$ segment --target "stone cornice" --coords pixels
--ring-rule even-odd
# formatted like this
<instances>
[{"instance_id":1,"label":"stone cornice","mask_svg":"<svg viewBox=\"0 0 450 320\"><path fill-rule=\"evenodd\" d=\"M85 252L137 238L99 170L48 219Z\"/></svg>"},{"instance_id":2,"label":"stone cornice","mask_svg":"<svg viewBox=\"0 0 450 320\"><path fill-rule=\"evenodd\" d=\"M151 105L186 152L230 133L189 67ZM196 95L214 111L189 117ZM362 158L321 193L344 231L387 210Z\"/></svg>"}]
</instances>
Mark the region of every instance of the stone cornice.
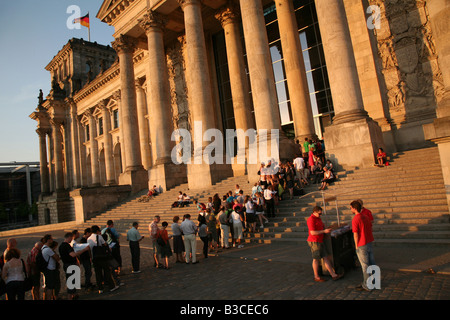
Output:
<instances>
[{"instance_id":1,"label":"stone cornice","mask_svg":"<svg viewBox=\"0 0 450 320\"><path fill-rule=\"evenodd\" d=\"M113 49L108 45L103 45L95 43L90 42L83 39L72 38L68 42L54 57L51 61L45 68L48 72L52 70L68 57L73 50L77 46L82 46L85 51L90 49L93 51L98 51L99 48L110 50L113 55L115 53Z\"/></svg>"},{"instance_id":2,"label":"stone cornice","mask_svg":"<svg viewBox=\"0 0 450 320\"><path fill-rule=\"evenodd\" d=\"M105 72L101 76L96 78L76 93L73 98L74 102L78 103L91 94L111 81L120 75L119 63L115 63Z\"/></svg>"},{"instance_id":3,"label":"stone cornice","mask_svg":"<svg viewBox=\"0 0 450 320\"><path fill-rule=\"evenodd\" d=\"M117 18L136 0L128 0L116 1L112 0L110 1L105 1L99 11L97 15L97 19L98 18L102 21L107 23L108 25L112 25Z\"/></svg>"}]
</instances>

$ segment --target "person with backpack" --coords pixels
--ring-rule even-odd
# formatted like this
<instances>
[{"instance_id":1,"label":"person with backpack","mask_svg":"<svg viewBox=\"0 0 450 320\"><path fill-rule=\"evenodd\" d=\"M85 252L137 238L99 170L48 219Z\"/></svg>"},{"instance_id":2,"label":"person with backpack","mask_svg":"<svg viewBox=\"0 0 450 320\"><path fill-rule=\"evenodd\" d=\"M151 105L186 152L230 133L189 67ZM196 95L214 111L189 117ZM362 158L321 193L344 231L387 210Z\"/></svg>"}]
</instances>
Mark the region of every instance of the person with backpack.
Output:
<instances>
[{"instance_id":1,"label":"person with backpack","mask_svg":"<svg viewBox=\"0 0 450 320\"><path fill-rule=\"evenodd\" d=\"M81 264L82 264L84 269L85 283L85 290L90 290L95 286L91 283L92 271L92 254L89 250L80 255L79 259ZM87 227L84 231L83 237L80 240L80 244L87 244L87 240L92 234L91 229Z\"/></svg>"},{"instance_id":2,"label":"person with backpack","mask_svg":"<svg viewBox=\"0 0 450 320\"><path fill-rule=\"evenodd\" d=\"M87 246L83 249L79 251L75 252L74 248L70 244L73 239L73 233L70 232L65 234L64 238L64 242L59 246L59 252L61 260L63 263L63 269L66 276L66 280L72 275L67 272L68 268L73 265L79 266L79 261L78 263L77 257L89 250L89 246ZM73 300L78 298L78 295L76 293L76 289L69 289L68 287L67 291L69 300Z\"/></svg>"},{"instance_id":3,"label":"person with backpack","mask_svg":"<svg viewBox=\"0 0 450 320\"><path fill-rule=\"evenodd\" d=\"M34 300L40 300L40 289L41 285L40 282L41 274L39 270L38 269L36 262L36 258L38 254L41 250L43 245L42 240L37 242L36 242L34 246L30 251L27 256L27 264L30 271L30 276L32 280L32 288L31 292L33 301Z\"/></svg>"},{"instance_id":4,"label":"person with backpack","mask_svg":"<svg viewBox=\"0 0 450 320\"><path fill-rule=\"evenodd\" d=\"M93 257L93 263L96 277L96 281L98 289L99 294L103 294L104 287L103 282L110 288L110 292L117 290L119 287L115 282L113 278L112 271L110 267L109 260L110 256L109 248L106 242L101 235L100 228L96 225L91 227L92 235L88 239L87 243L88 243L91 249Z\"/></svg>"},{"instance_id":5,"label":"person with backpack","mask_svg":"<svg viewBox=\"0 0 450 320\"><path fill-rule=\"evenodd\" d=\"M105 228L101 231L102 235L107 235L107 240L106 240L111 249L112 254L114 259L117 261L118 266L115 271L119 276L122 266L122 259L120 251L120 246L119 239L120 235L116 230L114 227L114 223L112 220L108 220L107 223L107 227Z\"/></svg>"},{"instance_id":6,"label":"person with backpack","mask_svg":"<svg viewBox=\"0 0 450 320\"><path fill-rule=\"evenodd\" d=\"M43 296L44 300L51 300L54 294L54 290L56 289L59 282L58 279L59 274L57 268L57 264L60 260L60 256L53 250L52 251L51 247L54 241L50 234L46 234L43 239L44 244L41 250L38 254L36 258L36 263L40 272L42 272L44 276L44 287L45 287Z\"/></svg>"}]
</instances>

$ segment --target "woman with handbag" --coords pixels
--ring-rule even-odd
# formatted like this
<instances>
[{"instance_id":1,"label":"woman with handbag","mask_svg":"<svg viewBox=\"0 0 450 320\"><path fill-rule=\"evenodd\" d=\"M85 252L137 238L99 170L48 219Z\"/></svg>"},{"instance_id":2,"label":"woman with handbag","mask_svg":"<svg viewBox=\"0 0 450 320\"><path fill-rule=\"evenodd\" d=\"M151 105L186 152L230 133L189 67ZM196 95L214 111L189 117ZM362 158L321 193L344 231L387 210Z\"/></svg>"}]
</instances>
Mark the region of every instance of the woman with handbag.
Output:
<instances>
[{"instance_id":1,"label":"woman with handbag","mask_svg":"<svg viewBox=\"0 0 450 320\"><path fill-rule=\"evenodd\" d=\"M7 300L25 300L25 280L29 271L26 267L21 258L20 260L20 251L16 248L11 248L6 251L5 257L5 264L2 270L2 278L5 282L6 286L6 294Z\"/></svg>"},{"instance_id":2,"label":"woman with handbag","mask_svg":"<svg viewBox=\"0 0 450 320\"><path fill-rule=\"evenodd\" d=\"M262 223L263 218L265 219L265 223L268 223L268 219L264 216L264 199L261 193L259 192L258 192L254 195L256 195L256 215L258 218L260 222L260 228L263 228L263 221Z\"/></svg>"},{"instance_id":3,"label":"woman with handbag","mask_svg":"<svg viewBox=\"0 0 450 320\"><path fill-rule=\"evenodd\" d=\"M168 224L165 220L162 224L162 228L158 230L156 237L157 246L158 248L157 250L161 258L161 259L165 261L165 265L163 267L165 270L169 269L169 263L168 259L172 256L172 251L169 240L173 236L169 236L167 231L166 229L168 226Z\"/></svg>"}]
</instances>

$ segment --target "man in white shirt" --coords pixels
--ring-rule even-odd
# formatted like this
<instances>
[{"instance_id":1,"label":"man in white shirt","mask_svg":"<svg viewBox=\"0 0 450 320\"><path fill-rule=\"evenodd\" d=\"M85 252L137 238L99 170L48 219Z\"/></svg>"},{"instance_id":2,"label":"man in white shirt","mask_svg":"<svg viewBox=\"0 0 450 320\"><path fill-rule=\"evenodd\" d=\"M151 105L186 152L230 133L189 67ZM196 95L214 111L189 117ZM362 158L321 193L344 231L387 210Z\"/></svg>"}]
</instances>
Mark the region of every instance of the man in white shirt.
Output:
<instances>
[{"instance_id":1,"label":"man in white shirt","mask_svg":"<svg viewBox=\"0 0 450 320\"><path fill-rule=\"evenodd\" d=\"M296 172L296 174L301 186L303 187L303 179L305 179L304 173L305 163L303 158L299 155L296 156L298 157L294 159L293 162Z\"/></svg>"},{"instance_id":2,"label":"man in white shirt","mask_svg":"<svg viewBox=\"0 0 450 320\"><path fill-rule=\"evenodd\" d=\"M189 219L191 218L190 214L186 214L185 216L185 220L181 223L180 227L182 231L184 236L184 240L186 260L186 264L189 264L190 260L190 254L192 254L192 264L194 264L198 263L197 259L196 258L196 239L197 227L194 222Z\"/></svg>"},{"instance_id":3,"label":"man in white shirt","mask_svg":"<svg viewBox=\"0 0 450 320\"><path fill-rule=\"evenodd\" d=\"M42 248L42 255L44 260L47 261L47 268L43 271L44 277L45 288L44 293L44 300L51 300L53 296L53 292L56 288L58 281L59 274L56 269L56 263L60 261L59 255L53 251L50 247L53 243L53 239L51 234L45 235L43 240L44 244Z\"/></svg>"}]
</instances>

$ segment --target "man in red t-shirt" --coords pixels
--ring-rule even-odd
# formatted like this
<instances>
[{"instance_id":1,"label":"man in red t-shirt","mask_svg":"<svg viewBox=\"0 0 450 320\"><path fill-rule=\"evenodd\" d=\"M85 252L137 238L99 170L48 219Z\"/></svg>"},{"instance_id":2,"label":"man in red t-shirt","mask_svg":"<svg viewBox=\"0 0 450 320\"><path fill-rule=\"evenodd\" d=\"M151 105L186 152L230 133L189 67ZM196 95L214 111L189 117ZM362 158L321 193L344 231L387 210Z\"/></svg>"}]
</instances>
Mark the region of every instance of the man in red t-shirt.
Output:
<instances>
[{"instance_id":1,"label":"man in red t-shirt","mask_svg":"<svg viewBox=\"0 0 450 320\"><path fill-rule=\"evenodd\" d=\"M355 246L356 252L362 268L363 276L363 283L356 289L370 290L367 286L367 280L369 276L366 271L370 265L375 265L372 243L374 239L372 232L372 224L369 218L366 214L361 214L362 208L361 203L357 201L353 201L350 205L352 213L355 214L354 218L352 220L352 229L354 236Z\"/></svg>"},{"instance_id":2,"label":"man in red t-shirt","mask_svg":"<svg viewBox=\"0 0 450 320\"><path fill-rule=\"evenodd\" d=\"M336 274L336 273L331 263L330 254L327 249L323 242L324 234L327 234L331 232L330 228L325 229L322 221L320 217L322 213L322 208L317 206L313 208L313 212L311 216L307 219L307 223L309 234L307 241L309 246L311 250L313 260L312 265L314 273L314 281L318 282L322 282L327 281L320 277L319 274L320 259L324 258L324 262L327 269L332 277L333 280L337 280L341 278L344 274Z\"/></svg>"},{"instance_id":3,"label":"man in red t-shirt","mask_svg":"<svg viewBox=\"0 0 450 320\"><path fill-rule=\"evenodd\" d=\"M363 215L366 215L369 219L372 225L374 219L372 213L369 209L365 208L363 204L363 200L359 199L355 201L358 201L360 203L361 207L361 212L359 212Z\"/></svg>"}]
</instances>

